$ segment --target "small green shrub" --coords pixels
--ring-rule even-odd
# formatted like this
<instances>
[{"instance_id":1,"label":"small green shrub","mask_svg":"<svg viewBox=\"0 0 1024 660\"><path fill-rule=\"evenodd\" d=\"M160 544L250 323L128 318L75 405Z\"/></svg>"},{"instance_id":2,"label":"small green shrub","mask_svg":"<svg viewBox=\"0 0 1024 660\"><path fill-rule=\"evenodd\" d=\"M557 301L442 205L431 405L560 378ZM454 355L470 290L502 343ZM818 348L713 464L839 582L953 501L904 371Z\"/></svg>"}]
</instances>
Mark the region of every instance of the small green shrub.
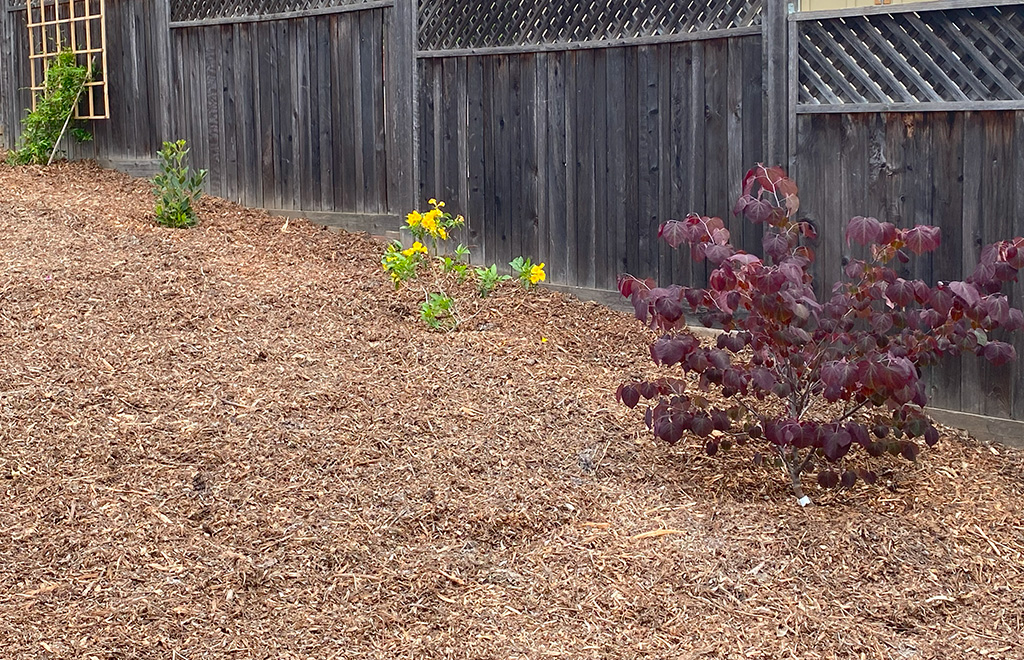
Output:
<instances>
[{"instance_id":1,"label":"small green shrub","mask_svg":"<svg viewBox=\"0 0 1024 660\"><path fill-rule=\"evenodd\" d=\"M161 162L161 172L153 178L154 192L157 197L155 208L156 220L161 225L174 228L183 228L195 225L198 221L193 205L197 202L202 192L202 187L207 175L207 170L192 171L184 162L189 152L184 139L173 142L163 142L163 149L158 152Z\"/></svg>"},{"instance_id":2,"label":"small green shrub","mask_svg":"<svg viewBox=\"0 0 1024 660\"><path fill-rule=\"evenodd\" d=\"M448 295L441 293L429 293L426 300L421 306L421 318L432 330L453 330L458 324L458 320L454 314L454 300Z\"/></svg>"},{"instance_id":3,"label":"small green shrub","mask_svg":"<svg viewBox=\"0 0 1024 660\"><path fill-rule=\"evenodd\" d=\"M509 275L498 275L496 263L486 268L479 267L474 269L474 273L477 278L477 285L479 294L481 298L486 298L495 288L499 283L511 279Z\"/></svg>"},{"instance_id":4,"label":"small green shrub","mask_svg":"<svg viewBox=\"0 0 1024 660\"><path fill-rule=\"evenodd\" d=\"M68 130L77 141L89 141L93 136L79 126L75 126L72 118L80 96L91 76L87 67L77 65L75 54L70 50L63 50L51 61L46 71L43 94L37 98L35 110L30 112L23 120L23 132L20 139L20 146L9 154L8 161L14 165L37 164L49 164L56 154L57 146L63 134Z\"/></svg>"}]
</instances>

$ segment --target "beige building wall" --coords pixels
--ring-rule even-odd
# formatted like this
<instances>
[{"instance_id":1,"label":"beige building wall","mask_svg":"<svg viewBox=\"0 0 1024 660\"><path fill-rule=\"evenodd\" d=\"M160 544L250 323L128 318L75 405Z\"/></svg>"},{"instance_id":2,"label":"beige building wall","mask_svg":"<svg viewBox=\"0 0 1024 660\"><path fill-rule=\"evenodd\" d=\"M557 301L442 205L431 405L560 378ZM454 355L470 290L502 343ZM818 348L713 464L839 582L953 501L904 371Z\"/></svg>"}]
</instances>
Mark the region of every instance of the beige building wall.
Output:
<instances>
[{"instance_id":1,"label":"beige building wall","mask_svg":"<svg viewBox=\"0 0 1024 660\"><path fill-rule=\"evenodd\" d=\"M801 11L811 11L841 9L850 8L883 5L919 3L923 1L932 1L930 0L799 0L799 6Z\"/></svg>"}]
</instances>

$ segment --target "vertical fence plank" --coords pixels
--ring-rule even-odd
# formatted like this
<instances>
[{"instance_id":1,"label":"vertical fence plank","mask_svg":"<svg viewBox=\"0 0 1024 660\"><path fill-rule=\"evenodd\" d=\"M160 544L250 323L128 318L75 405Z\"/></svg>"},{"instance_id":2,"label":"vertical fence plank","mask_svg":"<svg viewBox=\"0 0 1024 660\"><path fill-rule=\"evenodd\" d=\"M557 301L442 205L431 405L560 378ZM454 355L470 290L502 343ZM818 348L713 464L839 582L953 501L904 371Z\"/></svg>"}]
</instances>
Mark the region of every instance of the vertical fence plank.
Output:
<instances>
[{"instance_id":1,"label":"vertical fence plank","mask_svg":"<svg viewBox=\"0 0 1024 660\"><path fill-rule=\"evenodd\" d=\"M509 176L509 187L505 198L504 223L508 248L509 260L522 255L522 238L524 217L522 200L523 186L523 158L522 105L522 64L525 57L509 57L508 62L508 94L503 129L507 133L508 147L506 165Z\"/></svg>"},{"instance_id":2,"label":"vertical fence plank","mask_svg":"<svg viewBox=\"0 0 1024 660\"><path fill-rule=\"evenodd\" d=\"M638 112L638 197L637 201L638 227L638 252L639 264L645 274L658 279L660 251L657 236L660 190L659 157L659 74L654 47L639 47L637 54L637 94L636 101Z\"/></svg>"},{"instance_id":3,"label":"vertical fence plank","mask_svg":"<svg viewBox=\"0 0 1024 660\"><path fill-rule=\"evenodd\" d=\"M577 52L576 57L574 97L575 101L575 157L572 162L575 183L576 239L577 274L574 284L593 289L596 283L595 216L596 210L594 199L596 190L595 179L595 107L596 101L594 93L595 65L595 51Z\"/></svg>"},{"instance_id":4,"label":"vertical fence plank","mask_svg":"<svg viewBox=\"0 0 1024 660\"><path fill-rule=\"evenodd\" d=\"M564 67L567 55L561 52L548 54L547 101L547 194L548 240L548 272L550 280L554 283L564 284L568 281L566 253L566 225L567 221L566 194L567 188L566 173L565 100L566 88Z\"/></svg>"},{"instance_id":5,"label":"vertical fence plank","mask_svg":"<svg viewBox=\"0 0 1024 660\"><path fill-rule=\"evenodd\" d=\"M235 37L237 26L225 25L220 29L219 42L221 50L221 86L223 103L222 124L225 181L224 196L233 201L241 201L239 194L239 180L244 163L238 154L239 137L242 127L239 123L240 115L238 104L239 91L235 83L235 68L242 65L235 56Z\"/></svg>"},{"instance_id":6,"label":"vertical fence plank","mask_svg":"<svg viewBox=\"0 0 1024 660\"><path fill-rule=\"evenodd\" d=\"M982 243L982 181L985 177L985 131L981 113L968 113L965 119L965 127L963 169L963 231L960 258L962 276L970 275L977 260L978 251ZM977 357L972 354L965 354L961 360L961 393L959 411L983 414L985 406L985 392L982 381L982 370Z\"/></svg>"},{"instance_id":7,"label":"vertical fence plank","mask_svg":"<svg viewBox=\"0 0 1024 660\"><path fill-rule=\"evenodd\" d=\"M1005 236L998 237L1006 240L1024 235L1024 230L1019 223L1024 216L1024 164L1021 160L1021 156L1024 152L1024 112L1018 111L1013 114L1014 129L1012 153L1018 155L1013 163L1014 169L1013 178L1014 207L1012 217L1018 221ZM1014 364L1011 397L1012 407L1010 417L1014 419L1024 419L1024 336L1019 332L1013 342L1018 357ZM1024 308L1024 287L1021 282L1016 282L1011 285L1010 304L1018 308Z\"/></svg>"},{"instance_id":8,"label":"vertical fence plank","mask_svg":"<svg viewBox=\"0 0 1024 660\"><path fill-rule=\"evenodd\" d=\"M520 163L522 175L520 187L521 194L519 206L520 230L518 254L529 256L536 263L542 263L538 248L539 222L539 207L538 142L536 130L537 126L537 64L535 55L531 54L521 58L519 117L520 134L519 141L521 153Z\"/></svg>"},{"instance_id":9,"label":"vertical fence plank","mask_svg":"<svg viewBox=\"0 0 1024 660\"><path fill-rule=\"evenodd\" d=\"M548 75L549 57L547 53L538 53L535 57L535 101L532 108L533 118L533 128L536 144L531 185L535 196L536 228L535 245L532 246L539 261L549 265L551 260L549 236L550 230L550 217L547 211L547 202L548 182L546 178L546 168L548 160L548 135L546 122L548 109L548 89L547 85Z\"/></svg>"},{"instance_id":10,"label":"vertical fence plank","mask_svg":"<svg viewBox=\"0 0 1024 660\"><path fill-rule=\"evenodd\" d=\"M355 163L359 158L356 148L355 130L355 86L354 73L351 61L351 45L356 38L353 33L351 16L347 15L331 16L332 126L334 141L333 157L335 170L334 180L336 209L357 210L356 171Z\"/></svg>"},{"instance_id":11,"label":"vertical fence plank","mask_svg":"<svg viewBox=\"0 0 1024 660\"><path fill-rule=\"evenodd\" d=\"M624 271L641 278L651 277L646 261L641 261L641 251L640 242L643 231L639 201L640 187L639 143L640 117L638 87L638 56L637 49L631 48L624 53L624 88L622 121L625 127L624 144L624 170L625 184L624 205L625 211L621 219L625 226L625 256Z\"/></svg>"},{"instance_id":12,"label":"vertical fence plank","mask_svg":"<svg viewBox=\"0 0 1024 660\"><path fill-rule=\"evenodd\" d=\"M384 46L384 30L383 9L359 12L366 19L364 24L368 32L366 43L370 50L365 55L365 83L372 92L366 100L366 114L374 119L368 125L372 132L369 142L371 161L373 165L371 172L371 185L368 195L370 201L368 211L379 214L386 211L387 180L386 141L386 129L384 113L384 105L385 101L383 60Z\"/></svg>"},{"instance_id":13,"label":"vertical fence plank","mask_svg":"<svg viewBox=\"0 0 1024 660\"><path fill-rule=\"evenodd\" d=\"M942 113L931 117L933 150L932 163L933 178L929 185L932 197L933 223L941 227L942 234L940 246L934 255L933 284L939 280L962 279L961 246L964 240L963 223L964 127L964 113ZM947 359L941 364L931 369L928 376L928 399L936 407L954 410L960 409L961 363L960 359Z\"/></svg>"},{"instance_id":14,"label":"vertical fence plank","mask_svg":"<svg viewBox=\"0 0 1024 660\"><path fill-rule=\"evenodd\" d=\"M670 181L668 190L663 190L663 195L668 197L668 219L682 219L693 209L689 187L696 164L688 154L691 148L689 124L692 114L692 101L691 88L693 44L677 44L670 48L670 125L668 150L670 155ZM692 260L680 250L674 250L672 259L671 282L688 286L692 283Z\"/></svg>"},{"instance_id":15,"label":"vertical fence plank","mask_svg":"<svg viewBox=\"0 0 1024 660\"><path fill-rule=\"evenodd\" d=\"M707 108L705 57L706 49L706 42L694 42L688 63L690 71L690 88L689 117L687 124L687 147L684 156L692 164L692 171L687 184L688 212L703 214L708 213L706 194L706 129L705 124ZM703 286L707 278L706 263L694 263L686 253L680 257L689 260L690 286Z\"/></svg>"},{"instance_id":16,"label":"vertical fence plank","mask_svg":"<svg viewBox=\"0 0 1024 660\"><path fill-rule=\"evenodd\" d=\"M977 113L984 126L984 150L982 158L986 172L1002 172L1003 176L982 175L980 189L980 242L982 247L1014 236L1015 187L1013 183L1015 172L1014 134L1015 124L1015 113ZM981 390L983 394L983 413L990 417L1005 418L1012 416L1013 363L996 367L983 358L975 358L979 365ZM993 333L990 339L1004 341L1010 339L1003 330ZM981 246L975 248L970 264L971 272L978 261Z\"/></svg>"},{"instance_id":17,"label":"vertical fence plank","mask_svg":"<svg viewBox=\"0 0 1024 660\"><path fill-rule=\"evenodd\" d=\"M610 277L629 272L633 264L628 259L629 250L627 246L629 221L626 198L627 173L625 166L625 155L627 150L625 121L626 111L626 59L624 49L614 49L607 52L607 70L605 83L607 111L605 127L607 138L607 201L604 214L609 218L609 251Z\"/></svg>"},{"instance_id":18,"label":"vertical fence plank","mask_svg":"<svg viewBox=\"0 0 1024 660\"><path fill-rule=\"evenodd\" d=\"M565 80L564 95L564 117L565 145L564 167L566 187L565 192L565 242L561 249L565 259L565 284L578 285L579 270L578 237L579 220L577 210L577 177L578 141L576 133L577 81L577 52L570 51L565 54L564 63Z\"/></svg>"},{"instance_id":19,"label":"vertical fence plank","mask_svg":"<svg viewBox=\"0 0 1024 660\"><path fill-rule=\"evenodd\" d=\"M316 111L318 118L318 130L316 137L318 148L314 161L319 190L319 207L327 212L336 208L334 178L335 163L333 111L336 107L331 81L333 43L330 38L330 20L320 19L315 22L316 35L313 41L313 58L317 93Z\"/></svg>"},{"instance_id":20,"label":"vertical fence plank","mask_svg":"<svg viewBox=\"0 0 1024 660\"><path fill-rule=\"evenodd\" d=\"M609 170L608 131L608 96L607 91L608 69L608 51L596 51L592 81L592 88L594 101L591 121L593 126L593 169L594 173L592 218L593 226L594 286L599 289L609 290L615 288L615 264L609 245L614 239L614 225L617 220L609 214L610 190L608 175Z\"/></svg>"},{"instance_id":21,"label":"vertical fence plank","mask_svg":"<svg viewBox=\"0 0 1024 660\"><path fill-rule=\"evenodd\" d=\"M484 89L485 84L483 59L479 57L469 57L467 61L467 150L468 186L469 198L467 206L468 239L472 252L474 263L486 265L492 262L489 252L490 247L485 238L485 201L490 183L486 178L485 123L486 111Z\"/></svg>"}]
</instances>

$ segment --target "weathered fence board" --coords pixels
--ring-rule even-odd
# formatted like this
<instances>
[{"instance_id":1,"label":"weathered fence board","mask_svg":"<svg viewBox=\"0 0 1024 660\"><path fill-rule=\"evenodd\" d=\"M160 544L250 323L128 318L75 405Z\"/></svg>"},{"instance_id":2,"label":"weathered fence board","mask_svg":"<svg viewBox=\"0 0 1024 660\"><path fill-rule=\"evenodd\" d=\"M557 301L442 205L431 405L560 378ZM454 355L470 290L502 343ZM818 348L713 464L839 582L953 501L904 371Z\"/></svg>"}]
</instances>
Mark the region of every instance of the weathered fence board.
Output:
<instances>
[{"instance_id":1,"label":"weathered fence board","mask_svg":"<svg viewBox=\"0 0 1024 660\"><path fill-rule=\"evenodd\" d=\"M705 266L689 264L689 256L664 250L655 237L659 223L695 210L728 217L745 169L761 158L762 110L760 90L760 38L742 36L677 44L644 45L574 51L419 59L420 201L445 195L453 211L469 215L475 260L502 265L521 254L547 263L550 282L581 287L611 289L620 271L688 283L704 280ZM759 248L761 235L745 229L738 232L742 246ZM741 71L740 85L729 81L732 71ZM458 158L463 140L470 157Z\"/></svg>"},{"instance_id":2,"label":"weathered fence board","mask_svg":"<svg viewBox=\"0 0 1024 660\"><path fill-rule=\"evenodd\" d=\"M274 209L377 214L387 213L387 187L384 98L384 9L313 16L289 20L196 26L171 31L172 51L181 55L174 60L174 87L181 96L181 111L190 113L176 124L177 132L193 146L194 165L210 169L210 192L227 198Z\"/></svg>"}]
</instances>

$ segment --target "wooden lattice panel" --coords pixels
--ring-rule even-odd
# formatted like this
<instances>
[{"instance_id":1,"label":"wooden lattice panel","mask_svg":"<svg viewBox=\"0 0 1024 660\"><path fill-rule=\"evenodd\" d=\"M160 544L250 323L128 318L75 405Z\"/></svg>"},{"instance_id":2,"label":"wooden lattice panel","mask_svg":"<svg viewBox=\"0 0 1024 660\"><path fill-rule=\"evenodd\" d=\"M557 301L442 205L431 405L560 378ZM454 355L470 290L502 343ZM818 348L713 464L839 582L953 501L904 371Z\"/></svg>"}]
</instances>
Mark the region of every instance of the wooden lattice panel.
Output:
<instances>
[{"instance_id":1,"label":"wooden lattice panel","mask_svg":"<svg viewBox=\"0 0 1024 660\"><path fill-rule=\"evenodd\" d=\"M1024 7L1018 5L872 15L802 21L798 22L799 104L805 106L857 104L942 103L993 101L1012 101L1024 99L1024 67L1021 48L1024 43Z\"/></svg>"},{"instance_id":2,"label":"wooden lattice panel","mask_svg":"<svg viewBox=\"0 0 1024 660\"><path fill-rule=\"evenodd\" d=\"M171 21L178 22L225 18L255 17L299 11L322 9L359 4L368 0L171 0Z\"/></svg>"},{"instance_id":3,"label":"wooden lattice panel","mask_svg":"<svg viewBox=\"0 0 1024 660\"><path fill-rule=\"evenodd\" d=\"M75 53L78 65L87 67L91 72L76 109L75 117L81 119L104 119L109 117L109 100L107 86L106 40L105 25L105 0L30 0L26 5L26 21L28 30L29 60L33 110L45 87L45 74L50 63L62 50L69 49Z\"/></svg>"},{"instance_id":4,"label":"wooden lattice panel","mask_svg":"<svg viewBox=\"0 0 1024 660\"><path fill-rule=\"evenodd\" d=\"M677 34L759 25L763 0L732 0L686 1L644 0L569 2L542 0L419 0L419 45L422 50L440 50L595 41Z\"/></svg>"}]
</instances>

